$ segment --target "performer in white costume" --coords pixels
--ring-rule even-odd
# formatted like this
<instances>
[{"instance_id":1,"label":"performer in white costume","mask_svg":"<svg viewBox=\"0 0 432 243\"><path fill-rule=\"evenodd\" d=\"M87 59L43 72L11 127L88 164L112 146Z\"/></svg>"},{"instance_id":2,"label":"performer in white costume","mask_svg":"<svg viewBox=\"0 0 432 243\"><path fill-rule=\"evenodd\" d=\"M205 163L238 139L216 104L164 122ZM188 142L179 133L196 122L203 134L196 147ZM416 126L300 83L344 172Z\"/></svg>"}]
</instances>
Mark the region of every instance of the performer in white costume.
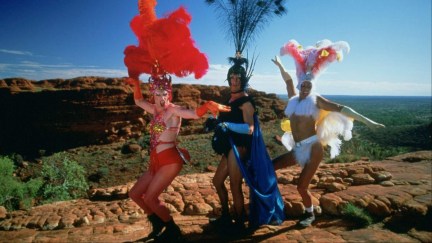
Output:
<instances>
[{"instance_id":1,"label":"performer in white costume","mask_svg":"<svg viewBox=\"0 0 432 243\"><path fill-rule=\"evenodd\" d=\"M303 168L299 178L297 189L303 200L306 212L299 224L304 227L310 226L315 219L311 195L308 189L311 180L323 158L323 148L328 145L331 147L330 154L332 158L339 154L341 142L338 136L343 136L344 140L351 140L351 132L353 125L353 119L360 121L372 129L386 127L369 119L350 108L328 100L314 92L316 78L323 69L330 63L336 60L341 61L343 57L343 51L349 53L349 46L347 42L342 41L334 43L328 40L319 41L315 46L304 49L295 40L291 40L281 48L281 55L289 54L293 57L296 65L296 74L298 81L297 88L300 94L296 93L292 79L277 56L272 60L279 69L282 77L286 84L289 102L284 112L289 119L289 123L284 125L287 129L282 138L282 142L289 151L273 160L275 170L297 164Z\"/></svg>"}]
</instances>

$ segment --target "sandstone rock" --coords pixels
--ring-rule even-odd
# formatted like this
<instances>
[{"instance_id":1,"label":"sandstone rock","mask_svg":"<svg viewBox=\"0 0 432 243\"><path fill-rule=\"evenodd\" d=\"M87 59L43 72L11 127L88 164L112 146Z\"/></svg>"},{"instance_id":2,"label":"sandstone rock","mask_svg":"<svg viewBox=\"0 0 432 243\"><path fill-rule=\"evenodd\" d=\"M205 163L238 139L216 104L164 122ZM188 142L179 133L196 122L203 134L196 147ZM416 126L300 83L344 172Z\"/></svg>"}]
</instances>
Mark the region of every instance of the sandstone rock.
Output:
<instances>
[{"instance_id":1,"label":"sandstone rock","mask_svg":"<svg viewBox=\"0 0 432 243\"><path fill-rule=\"evenodd\" d=\"M352 177L354 181L353 180L353 185L360 185L373 184L375 181L374 177L373 179L369 174L354 174L350 177Z\"/></svg>"},{"instance_id":2,"label":"sandstone rock","mask_svg":"<svg viewBox=\"0 0 432 243\"><path fill-rule=\"evenodd\" d=\"M352 178L344 178L343 181L345 184L352 185L354 183L354 179Z\"/></svg>"},{"instance_id":3,"label":"sandstone rock","mask_svg":"<svg viewBox=\"0 0 432 243\"><path fill-rule=\"evenodd\" d=\"M379 231L375 229L371 228L366 228L368 229L361 229L352 231L342 232L341 231L341 236L348 242L415 242L414 240L409 238L406 236L397 234L388 230L381 230Z\"/></svg>"},{"instance_id":4,"label":"sandstone rock","mask_svg":"<svg viewBox=\"0 0 432 243\"><path fill-rule=\"evenodd\" d=\"M347 169L348 175L351 176L355 174L363 174L364 172L364 168L360 167L355 167L357 168L351 168Z\"/></svg>"},{"instance_id":5,"label":"sandstone rock","mask_svg":"<svg viewBox=\"0 0 432 243\"><path fill-rule=\"evenodd\" d=\"M7 212L6 208L2 206L0 206L0 220L4 219L5 217L6 219Z\"/></svg>"},{"instance_id":6,"label":"sandstone rock","mask_svg":"<svg viewBox=\"0 0 432 243\"><path fill-rule=\"evenodd\" d=\"M304 212L305 210L304 206L301 202L295 201L296 202L286 203L285 204L285 214L292 217L297 217L301 216Z\"/></svg>"},{"instance_id":7,"label":"sandstone rock","mask_svg":"<svg viewBox=\"0 0 432 243\"><path fill-rule=\"evenodd\" d=\"M380 182L380 186L381 185L385 187L390 187L396 185L391 181L384 181Z\"/></svg>"},{"instance_id":8,"label":"sandstone rock","mask_svg":"<svg viewBox=\"0 0 432 243\"><path fill-rule=\"evenodd\" d=\"M344 185L340 183L334 182L333 183L329 183L326 188L329 192L335 192L339 191L346 190L347 187Z\"/></svg>"},{"instance_id":9,"label":"sandstone rock","mask_svg":"<svg viewBox=\"0 0 432 243\"><path fill-rule=\"evenodd\" d=\"M422 242L431 242L432 238L432 232L423 231L419 231L413 228L409 230L408 235L412 236L413 238L417 239Z\"/></svg>"},{"instance_id":10,"label":"sandstone rock","mask_svg":"<svg viewBox=\"0 0 432 243\"><path fill-rule=\"evenodd\" d=\"M217 167L210 165L206 167L206 171L209 172L216 172L217 168Z\"/></svg>"},{"instance_id":11,"label":"sandstone rock","mask_svg":"<svg viewBox=\"0 0 432 243\"><path fill-rule=\"evenodd\" d=\"M90 225L90 222L87 216L83 216L85 217L82 217L77 220L76 221L74 224L74 226L79 227L85 226L86 225Z\"/></svg>"},{"instance_id":12,"label":"sandstone rock","mask_svg":"<svg viewBox=\"0 0 432 243\"><path fill-rule=\"evenodd\" d=\"M280 176L277 179L278 183L284 185L286 185L292 183L293 179L293 176L289 174L284 175Z\"/></svg>"},{"instance_id":13,"label":"sandstone rock","mask_svg":"<svg viewBox=\"0 0 432 243\"><path fill-rule=\"evenodd\" d=\"M431 163L427 161L411 163L408 170L402 166L407 162L395 161L386 161L376 166L370 164L367 170L363 163L350 163L349 166L336 164L323 168L319 168L318 178L333 176L337 182L342 168L354 168L360 167L370 172L387 171L392 174L393 180L406 181L420 181L419 185L412 185L408 183L386 187L376 184L371 184L351 186L347 184L345 190L330 192L326 189L310 188L317 215L320 208L324 215L316 220L313 227L302 229L295 227L299 216L303 213L304 207L296 188L296 184L278 184L284 200L287 220L278 226L262 226L255 232L237 239L230 238L226 234L220 235L208 225L208 215L220 214L220 204L211 182L213 173L206 173L195 175L182 175L177 177L168 190L161 194L160 199L165 203L188 240L192 242L229 242L233 241L250 242L287 242L291 241L350 242L388 241L403 242L430 242L431 234L429 225L432 200L430 174ZM0 241L9 242L50 242L58 240L72 242L138 242L149 233L150 228L143 211L131 199L115 199L116 193L125 192L134 184L130 183L116 187L94 189L108 195L103 201L93 201L84 199L61 202L34 207L27 211L20 210L5 213L7 218L0 219ZM364 229L353 229L351 222L339 217L328 217L328 215L340 215L340 210L349 202L366 210L378 218L386 218L381 222ZM289 175L296 176L301 172L296 168L278 172L278 175ZM244 187L246 208L248 205L248 189ZM197 186L183 186L185 183ZM225 183L229 191L229 181ZM232 208L231 195L229 199ZM73 225L71 219L75 218Z\"/></svg>"},{"instance_id":14,"label":"sandstone rock","mask_svg":"<svg viewBox=\"0 0 432 243\"><path fill-rule=\"evenodd\" d=\"M371 214L380 217L385 217L391 215L391 209L387 206L389 205L379 200L375 200L377 199L374 200L368 204L367 209Z\"/></svg>"},{"instance_id":15,"label":"sandstone rock","mask_svg":"<svg viewBox=\"0 0 432 243\"><path fill-rule=\"evenodd\" d=\"M380 171L378 172L373 172L369 174L375 179L376 183L377 182L387 181L392 179L392 177L391 173L384 171Z\"/></svg>"},{"instance_id":16,"label":"sandstone rock","mask_svg":"<svg viewBox=\"0 0 432 243\"><path fill-rule=\"evenodd\" d=\"M77 216L73 214L65 214L63 215L62 216L59 225L60 228L73 228L75 223L77 219Z\"/></svg>"},{"instance_id":17,"label":"sandstone rock","mask_svg":"<svg viewBox=\"0 0 432 243\"><path fill-rule=\"evenodd\" d=\"M413 217L424 216L427 214L428 210L427 206L420 203L414 200L409 200L404 203L402 207L402 211L407 211L407 214L413 216Z\"/></svg>"},{"instance_id":18,"label":"sandstone rock","mask_svg":"<svg viewBox=\"0 0 432 243\"><path fill-rule=\"evenodd\" d=\"M55 215L51 214L46 220L45 223L42 228L42 229L47 230L51 230L56 229L59 225L61 218L59 215Z\"/></svg>"},{"instance_id":19,"label":"sandstone rock","mask_svg":"<svg viewBox=\"0 0 432 243\"><path fill-rule=\"evenodd\" d=\"M100 214L97 214L93 216L93 222L91 223L99 224L105 222L105 216Z\"/></svg>"},{"instance_id":20,"label":"sandstone rock","mask_svg":"<svg viewBox=\"0 0 432 243\"><path fill-rule=\"evenodd\" d=\"M335 181L335 177L331 176L324 176L320 178L320 182L329 183L333 183Z\"/></svg>"},{"instance_id":21,"label":"sandstone rock","mask_svg":"<svg viewBox=\"0 0 432 243\"><path fill-rule=\"evenodd\" d=\"M335 193L329 193L331 194L327 194L321 197L320 202L320 204L324 212L327 213L334 215L340 215L339 208L339 206L342 201L342 199L334 194Z\"/></svg>"},{"instance_id":22,"label":"sandstone rock","mask_svg":"<svg viewBox=\"0 0 432 243\"><path fill-rule=\"evenodd\" d=\"M53 81L49 80L43 80L39 82L16 78L0 80L2 102L0 104L0 109L5 117L9 117L12 119L0 119L0 127L8 127L7 131L3 132L0 138L0 146L5 153L10 152L26 155L37 154L41 148L48 151L55 152L83 145L118 142L131 138L139 138L151 116L144 115L142 110L133 103L133 90L119 78L87 77L80 77L66 80L57 79ZM225 86L217 86L178 84L173 84L173 103L194 108L203 100L212 100L222 103L229 93L229 88ZM264 122L277 119L283 117L285 103L273 94L250 90L250 94L257 98L260 111L260 119ZM189 134L202 131L202 119L198 120L184 120L181 134ZM32 135L19 143L10 143L17 137L26 137L27 133L25 127L32 131ZM149 95L149 85L144 83L141 87L144 96ZM36 89L44 92L31 92ZM17 116L21 119L13 119ZM54 137L58 139L50 139Z\"/></svg>"}]
</instances>

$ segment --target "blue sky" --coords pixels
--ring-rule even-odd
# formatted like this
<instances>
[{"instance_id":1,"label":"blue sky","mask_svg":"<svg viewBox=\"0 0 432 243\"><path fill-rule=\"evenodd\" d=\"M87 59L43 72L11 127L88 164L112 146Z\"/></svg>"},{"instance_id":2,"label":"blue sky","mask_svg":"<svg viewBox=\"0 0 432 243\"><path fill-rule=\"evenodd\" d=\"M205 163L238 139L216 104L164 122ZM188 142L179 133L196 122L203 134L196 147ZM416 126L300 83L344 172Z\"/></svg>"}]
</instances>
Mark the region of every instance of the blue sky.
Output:
<instances>
[{"instance_id":1,"label":"blue sky","mask_svg":"<svg viewBox=\"0 0 432 243\"><path fill-rule=\"evenodd\" d=\"M305 46L312 45L323 38L334 41L345 40L351 45L351 51L341 63L334 63L322 74L317 82L317 91L322 94L333 95L414 95L431 96L431 0L288 0L286 6L289 12L282 17L276 17L263 29L249 48L251 52L255 51L259 55L254 74L250 82L251 87L261 91L281 94L285 94L285 87L277 69L270 59L277 55L281 46L291 39L295 39ZM36 80L85 76L121 77L126 76L126 69L123 63L123 51L126 46L138 43L129 27L129 22L137 12L137 0L7 0L0 5L0 78L19 77ZM182 5L192 14L191 31L198 47L209 57L210 69L206 76L199 80L188 77L182 79L174 78L175 83L227 85L224 79L229 66L226 58L233 55L235 50L219 24L216 12L202 0L160 0L156 8L158 18ZM293 60L287 56L281 58L290 73L295 77Z\"/></svg>"}]
</instances>

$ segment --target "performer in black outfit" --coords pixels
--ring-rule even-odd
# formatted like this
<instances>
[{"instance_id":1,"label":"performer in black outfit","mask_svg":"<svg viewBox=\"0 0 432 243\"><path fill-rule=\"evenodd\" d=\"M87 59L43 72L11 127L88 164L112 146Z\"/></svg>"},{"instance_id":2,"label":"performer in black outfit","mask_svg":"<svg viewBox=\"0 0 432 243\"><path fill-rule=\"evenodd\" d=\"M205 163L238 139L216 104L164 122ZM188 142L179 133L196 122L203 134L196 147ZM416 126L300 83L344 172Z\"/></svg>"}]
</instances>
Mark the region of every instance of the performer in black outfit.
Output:
<instances>
[{"instance_id":1,"label":"performer in black outfit","mask_svg":"<svg viewBox=\"0 0 432 243\"><path fill-rule=\"evenodd\" d=\"M238 233L245 229L245 218L246 220L242 187L243 177L250 188L250 202L249 227L255 228L263 224L280 224L284 218L283 209L284 205L277 186L276 178L272 164L265 147L260 131L254 100L245 92L249 79L242 65L246 60L238 53L233 60L234 64L229 70L227 76L231 93L229 100L224 104L231 108L231 112L221 113L218 119L219 125L216 127L212 142L212 146L217 153L222 155L221 161L213 178L213 182L221 202L222 214L219 219L210 219L210 223L231 229ZM232 223L228 205L228 192L224 183L228 175L230 179L230 187L233 199L234 227L229 227Z\"/></svg>"}]
</instances>

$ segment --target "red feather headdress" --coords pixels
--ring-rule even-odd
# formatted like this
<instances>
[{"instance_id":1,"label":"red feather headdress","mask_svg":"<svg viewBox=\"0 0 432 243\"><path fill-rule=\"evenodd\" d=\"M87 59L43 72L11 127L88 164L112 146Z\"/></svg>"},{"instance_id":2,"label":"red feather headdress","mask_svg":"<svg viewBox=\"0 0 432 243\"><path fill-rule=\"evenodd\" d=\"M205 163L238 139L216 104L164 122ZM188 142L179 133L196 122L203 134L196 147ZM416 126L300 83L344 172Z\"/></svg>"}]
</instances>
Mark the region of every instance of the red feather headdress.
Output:
<instances>
[{"instance_id":1,"label":"red feather headdress","mask_svg":"<svg viewBox=\"0 0 432 243\"><path fill-rule=\"evenodd\" d=\"M343 59L343 50L347 53L349 52L350 48L348 43L344 41L340 41L333 43L329 40L324 40L317 42L315 46L308 47L304 50L302 47L296 40L291 40L283 46L280 51L280 55L282 56L287 54L292 56L295 62L296 68L296 73L298 81L297 88L300 89L301 83L304 81L312 81L318 77L321 71L322 71L332 62L336 60L341 62Z\"/></svg>"},{"instance_id":2,"label":"red feather headdress","mask_svg":"<svg viewBox=\"0 0 432 243\"><path fill-rule=\"evenodd\" d=\"M182 7L167 15L166 17L158 19L155 12L156 0L139 0L138 5L140 14L133 18L130 24L131 28L137 37L139 42L138 46L132 45L126 47L124 51L125 56L124 62L128 69L129 76L137 80L140 74L144 73L152 75L149 79L151 91L158 89L162 89L171 91L171 79L169 75L172 74L178 77L184 77L194 73L195 78L198 79L205 75L209 66L206 55L200 52L195 46L189 28L189 24L191 20L190 14Z\"/></svg>"}]
</instances>

